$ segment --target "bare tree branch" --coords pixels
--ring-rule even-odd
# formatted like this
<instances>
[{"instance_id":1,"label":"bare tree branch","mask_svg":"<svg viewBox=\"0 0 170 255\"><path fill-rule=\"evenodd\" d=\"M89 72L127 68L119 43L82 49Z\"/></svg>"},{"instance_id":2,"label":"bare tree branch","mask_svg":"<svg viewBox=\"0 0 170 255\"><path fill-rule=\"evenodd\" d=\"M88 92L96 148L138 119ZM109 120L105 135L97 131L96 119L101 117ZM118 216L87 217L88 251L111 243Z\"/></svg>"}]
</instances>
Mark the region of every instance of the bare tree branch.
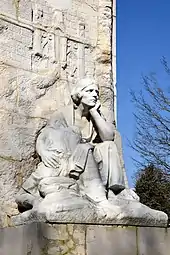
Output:
<instances>
[{"instance_id":1,"label":"bare tree branch","mask_svg":"<svg viewBox=\"0 0 170 255\"><path fill-rule=\"evenodd\" d=\"M152 163L166 172L170 174L170 92L169 88L163 88L166 86L160 86L155 74L151 74L148 76L143 76L142 79L144 87L144 90L137 93L131 90L131 96L136 110L134 114L134 117L136 121L136 130L135 134L134 139L129 145L139 154L141 159L138 163L142 165ZM163 57L162 62L165 72L170 79L170 70L167 63L165 58Z\"/></svg>"}]
</instances>

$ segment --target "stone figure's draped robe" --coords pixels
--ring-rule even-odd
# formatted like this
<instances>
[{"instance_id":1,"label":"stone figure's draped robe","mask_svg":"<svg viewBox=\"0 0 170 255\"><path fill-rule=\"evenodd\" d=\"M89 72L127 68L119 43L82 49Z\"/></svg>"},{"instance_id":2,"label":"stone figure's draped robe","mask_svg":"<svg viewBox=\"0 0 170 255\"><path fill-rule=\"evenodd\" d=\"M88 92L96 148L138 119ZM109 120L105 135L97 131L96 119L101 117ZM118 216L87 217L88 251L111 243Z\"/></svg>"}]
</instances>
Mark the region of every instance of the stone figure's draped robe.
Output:
<instances>
[{"instance_id":1,"label":"stone figure's draped robe","mask_svg":"<svg viewBox=\"0 0 170 255\"><path fill-rule=\"evenodd\" d=\"M98 186L100 186L100 180L106 189L111 189L115 185L120 185L124 187L124 177L119 155L114 141L108 141L102 142L93 125L91 120L84 122L81 128L81 134L76 124L81 121L81 117L76 114L76 110L74 110L72 105L61 109L61 114L58 113L54 114L53 121L44 128L40 134L37 140L40 139L43 144L45 150L50 151L54 151L60 154L59 159L56 165L56 169L48 167L41 162L37 169L23 185L23 188L28 192L36 195L38 186L37 184L45 178L52 177L70 176L79 179L82 175L87 184L87 191L91 186L89 193ZM111 119L109 115L105 115L104 117L106 121L111 123ZM63 119L66 119L66 125L62 126ZM89 155L92 155L90 163L89 161ZM41 135L47 138L44 139L40 137ZM96 201L100 199L95 197ZM55 127L55 120L57 124ZM98 181L94 183L96 179Z\"/></svg>"}]
</instances>

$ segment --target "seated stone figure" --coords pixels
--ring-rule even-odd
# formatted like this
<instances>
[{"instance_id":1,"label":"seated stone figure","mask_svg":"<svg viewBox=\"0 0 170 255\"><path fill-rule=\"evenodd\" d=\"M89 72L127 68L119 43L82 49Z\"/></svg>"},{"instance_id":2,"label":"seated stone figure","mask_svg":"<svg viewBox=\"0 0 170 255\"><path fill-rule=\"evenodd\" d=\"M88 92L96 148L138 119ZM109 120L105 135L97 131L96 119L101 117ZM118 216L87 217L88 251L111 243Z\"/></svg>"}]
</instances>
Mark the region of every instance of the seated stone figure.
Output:
<instances>
[{"instance_id":1,"label":"seated stone figure","mask_svg":"<svg viewBox=\"0 0 170 255\"><path fill-rule=\"evenodd\" d=\"M42 129L37 139L36 145L36 149L42 160L37 169L23 185L22 190L17 197L17 203L25 210L32 208L39 195L44 198L48 193L56 192L57 186L61 188L63 182L68 182L68 186L76 185L81 191L81 195L93 202L103 204L108 206L107 198L108 190L112 190L116 194L125 189L123 174L116 146L114 142L114 132L115 128L113 123L109 119L109 114L106 118L100 111L99 93L98 88L93 80L86 78L81 80L71 94L74 106L71 110L67 107L60 112L55 114L44 129ZM59 178L54 180L55 176Z\"/></svg>"},{"instance_id":2,"label":"seated stone figure","mask_svg":"<svg viewBox=\"0 0 170 255\"><path fill-rule=\"evenodd\" d=\"M33 172L29 178L25 181L16 199L17 202L22 211L28 210L32 208L35 202L40 199L40 196L44 198L46 193L51 192L55 182L61 185L64 180L64 185L66 185L66 180L71 187L71 179L69 180L60 178L60 182L51 178L58 177L65 177L69 176L68 168L69 160L72 154L76 147L81 141L81 135L80 131L76 128L70 127L68 126L62 113L56 113L50 120L47 124L46 127L41 130L36 143L36 149L41 158L41 162L38 166L35 172ZM48 179L48 185L44 181ZM42 182L44 183L43 187L41 190ZM44 186L47 188L44 191Z\"/></svg>"},{"instance_id":3,"label":"seated stone figure","mask_svg":"<svg viewBox=\"0 0 170 255\"><path fill-rule=\"evenodd\" d=\"M72 91L71 96L73 103L58 112L51 118L46 126L41 130L36 142L36 148L37 152L41 158L41 162L37 168L25 182L16 199L20 209L26 213L21 215L27 219L30 217L27 211L37 215L43 220L54 222L58 220L64 221L80 222L84 221L89 222L99 221L104 218L105 220L110 219L114 220L123 219L137 218L141 219L146 216L153 221L158 218L159 221L166 222L167 217L164 213L153 210L139 203L137 195L132 191L125 189L124 173L117 147L114 141L116 130L112 120L110 111L101 107L99 99L99 91L94 81L88 78L83 78Z\"/></svg>"},{"instance_id":4,"label":"seated stone figure","mask_svg":"<svg viewBox=\"0 0 170 255\"><path fill-rule=\"evenodd\" d=\"M73 120L73 124L80 127L82 134L82 143L91 146L91 153L84 152L85 145L80 145L74 153L76 158L77 151L83 151L86 156L87 160L87 164L94 160L94 164L92 169L90 170L90 174L98 172L101 180L106 192L106 197L109 190L113 191L116 195L117 194L122 191L125 187L123 170L121 164L119 156L116 145L114 142L115 132L115 126L111 117L112 113L106 109L101 109L99 98L99 92L94 80L93 80L87 78L80 80L80 81L72 92L71 96L74 104ZM89 175L89 166L81 165L73 159L75 167L73 171L76 173L77 166L83 170L84 175ZM88 171L84 171L86 167ZM89 182L89 186L91 186Z\"/></svg>"}]
</instances>

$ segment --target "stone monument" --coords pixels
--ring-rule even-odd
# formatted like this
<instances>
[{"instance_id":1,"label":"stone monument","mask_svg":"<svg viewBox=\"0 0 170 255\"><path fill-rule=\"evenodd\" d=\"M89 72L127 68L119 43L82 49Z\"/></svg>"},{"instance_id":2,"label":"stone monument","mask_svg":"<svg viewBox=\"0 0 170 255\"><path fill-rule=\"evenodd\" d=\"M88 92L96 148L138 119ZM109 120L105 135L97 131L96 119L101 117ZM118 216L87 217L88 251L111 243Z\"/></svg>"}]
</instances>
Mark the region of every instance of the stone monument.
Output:
<instances>
[{"instance_id":1,"label":"stone monument","mask_svg":"<svg viewBox=\"0 0 170 255\"><path fill-rule=\"evenodd\" d=\"M97 255L104 254L111 255L144 254L167 254L169 247L168 230L161 227L167 227L167 215L162 212L153 210L140 203L139 197L128 186L122 153L121 137L117 129L116 90L116 4L115 0L0 0L0 7L0 131L0 255ZM154 250L149 246L153 243Z\"/></svg>"},{"instance_id":2,"label":"stone monument","mask_svg":"<svg viewBox=\"0 0 170 255\"><path fill-rule=\"evenodd\" d=\"M0 227L24 224L31 222L117 224L146 225L167 226L167 215L162 212L153 210L141 204L137 195L128 186L122 155L121 140L116 124L116 34L116 23L115 0L88 0L84 1L76 0L59 1L49 0L1 0L0 5L0 85L1 96L0 103L1 107L0 130L0 167L1 171L0 186L1 207L0 218Z\"/></svg>"},{"instance_id":3,"label":"stone monument","mask_svg":"<svg viewBox=\"0 0 170 255\"><path fill-rule=\"evenodd\" d=\"M41 160L37 168L23 184L16 201L22 214L12 218L15 225L32 221L49 222L98 223L103 223L132 224L135 219L140 225L140 222L152 222L156 224L167 224L167 217L165 213L153 210L141 204L137 195L125 186L125 178L123 168L115 139L117 131L112 118L110 109L105 108L101 106L99 98L99 90L94 79L87 78L81 78L71 93L72 104L61 109L54 114L44 128L40 130L36 143L36 150Z\"/></svg>"}]
</instances>

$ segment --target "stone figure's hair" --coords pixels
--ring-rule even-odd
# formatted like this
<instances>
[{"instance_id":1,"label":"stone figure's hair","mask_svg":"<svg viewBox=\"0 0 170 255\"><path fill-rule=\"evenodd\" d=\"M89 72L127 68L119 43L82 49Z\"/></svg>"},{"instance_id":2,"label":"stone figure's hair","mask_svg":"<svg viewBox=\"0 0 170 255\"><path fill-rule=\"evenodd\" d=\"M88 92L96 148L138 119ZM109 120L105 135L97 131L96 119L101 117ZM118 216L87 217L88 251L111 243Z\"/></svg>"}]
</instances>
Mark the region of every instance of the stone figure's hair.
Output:
<instances>
[{"instance_id":1,"label":"stone figure's hair","mask_svg":"<svg viewBox=\"0 0 170 255\"><path fill-rule=\"evenodd\" d=\"M87 87L92 84L95 84L95 80L91 78L86 78L88 77L84 78L83 78L78 81L77 84L73 90L72 89L71 95L72 101L73 99L74 107L76 108L78 107L81 101L82 95L81 95L83 90Z\"/></svg>"}]
</instances>

